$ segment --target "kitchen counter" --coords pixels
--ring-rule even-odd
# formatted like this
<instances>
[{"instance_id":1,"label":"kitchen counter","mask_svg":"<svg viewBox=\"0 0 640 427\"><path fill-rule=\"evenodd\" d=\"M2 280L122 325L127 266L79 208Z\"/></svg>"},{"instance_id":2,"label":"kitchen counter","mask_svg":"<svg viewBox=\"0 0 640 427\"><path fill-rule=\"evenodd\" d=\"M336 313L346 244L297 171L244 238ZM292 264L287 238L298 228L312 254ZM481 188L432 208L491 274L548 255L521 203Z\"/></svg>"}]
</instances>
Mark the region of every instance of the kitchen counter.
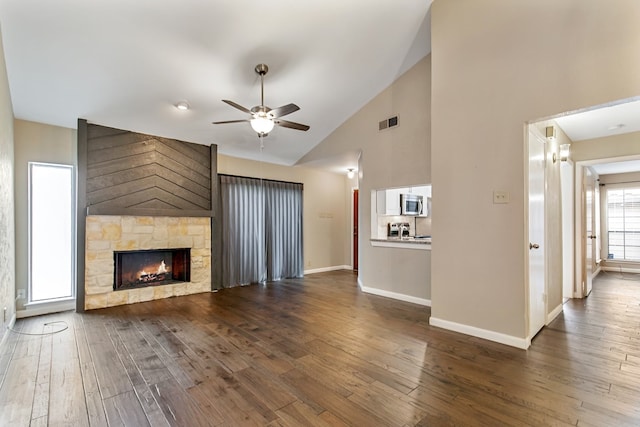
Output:
<instances>
[{"instance_id":1,"label":"kitchen counter","mask_svg":"<svg viewBox=\"0 0 640 427\"><path fill-rule=\"evenodd\" d=\"M426 250L431 250L431 237L426 238L404 237L405 238L391 237L387 238L374 238L370 239L371 245L377 247L390 247L407 249Z\"/></svg>"}]
</instances>

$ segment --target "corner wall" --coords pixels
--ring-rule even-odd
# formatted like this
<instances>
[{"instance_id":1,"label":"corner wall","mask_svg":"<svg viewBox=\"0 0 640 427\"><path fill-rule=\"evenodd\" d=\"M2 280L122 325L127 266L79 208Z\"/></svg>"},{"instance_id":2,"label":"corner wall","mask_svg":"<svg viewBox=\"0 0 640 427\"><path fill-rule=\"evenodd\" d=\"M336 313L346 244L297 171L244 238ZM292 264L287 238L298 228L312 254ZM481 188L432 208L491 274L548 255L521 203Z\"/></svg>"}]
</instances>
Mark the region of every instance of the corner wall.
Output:
<instances>
[{"instance_id":1,"label":"corner wall","mask_svg":"<svg viewBox=\"0 0 640 427\"><path fill-rule=\"evenodd\" d=\"M6 70L1 32L0 33L0 323L2 327L0 331L0 343L2 343L7 333L7 327L12 325L15 320L16 309L15 304L15 236L14 213L14 140L13 111Z\"/></svg>"},{"instance_id":2,"label":"corner wall","mask_svg":"<svg viewBox=\"0 0 640 427\"><path fill-rule=\"evenodd\" d=\"M432 6L432 120L433 236L434 245L432 271L432 317L481 333L499 341L523 343L527 333L527 309L524 260L528 252L525 217L524 124L537 119L636 96L640 91L640 58L637 54L640 36L637 18L640 14L640 3L633 0L606 2L598 0L534 1L487 0L480 2L473 0L435 0ZM511 202L505 205L493 205L493 190L509 191Z\"/></svg>"},{"instance_id":3,"label":"corner wall","mask_svg":"<svg viewBox=\"0 0 640 427\"><path fill-rule=\"evenodd\" d=\"M428 303L431 297L430 275L431 263L431 251L377 247L371 246L371 190L431 184L431 128L430 124L431 106L431 56L429 54L364 106L297 163L302 165L326 158L336 157L348 152L361 151L359 166L359 284L375 293ZM395 115L399 118L399 127L378 131L378 122ZM440 244L435 241L434 250Z\"/></svg>"}]
</instances>

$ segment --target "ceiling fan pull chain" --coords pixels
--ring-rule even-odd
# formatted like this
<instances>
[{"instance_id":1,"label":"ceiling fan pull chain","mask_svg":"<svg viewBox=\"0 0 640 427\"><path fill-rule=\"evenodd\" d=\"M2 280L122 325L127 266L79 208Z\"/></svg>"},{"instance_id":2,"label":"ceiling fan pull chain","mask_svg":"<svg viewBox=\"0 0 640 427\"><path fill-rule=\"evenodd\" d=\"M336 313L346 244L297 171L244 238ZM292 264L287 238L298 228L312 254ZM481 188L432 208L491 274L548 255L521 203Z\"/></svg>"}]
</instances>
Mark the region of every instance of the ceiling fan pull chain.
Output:
<instances>
[{"instance_id":1,"label":"ceiling fan pull chain","mask_svg":"<svg viewBox=\"0 0 640 427\"><path fill-rule=\"evenodd\" d=\"M261 81L261 106L263 106L265 105L264 100L264 86L263 82L264 78L264 73L260 73Z\"/></svg>"}]
</instances>

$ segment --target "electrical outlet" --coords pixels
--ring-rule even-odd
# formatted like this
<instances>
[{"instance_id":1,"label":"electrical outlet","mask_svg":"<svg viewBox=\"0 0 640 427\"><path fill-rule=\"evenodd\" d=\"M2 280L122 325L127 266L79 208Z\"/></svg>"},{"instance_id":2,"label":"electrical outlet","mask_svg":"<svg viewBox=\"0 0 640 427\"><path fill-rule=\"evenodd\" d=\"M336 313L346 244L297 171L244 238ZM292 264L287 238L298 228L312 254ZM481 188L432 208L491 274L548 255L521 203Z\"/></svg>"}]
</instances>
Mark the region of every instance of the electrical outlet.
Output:
<instances>
[{"instance_id":1,"label":"electrical outlet","mask_svg":"<svg viewBox=\"0 0 640 427\"><path fill-rule=\"evenodd\" d=\"M18 289L17 294L17 298L20 299L25 299L25 289Z\"/></svg>"},{"instance_id":2,"label":"electrical outlet","mask_svg":"<svg viewBox=\"0 0 640 427\"><path fill-rule=\"evenodd\" d=\"M505 204L509 203L510 199L510 195L508 191L501 191L495 190L493 193L493 203L496 204Z\"/></svg>"}]
</instances>

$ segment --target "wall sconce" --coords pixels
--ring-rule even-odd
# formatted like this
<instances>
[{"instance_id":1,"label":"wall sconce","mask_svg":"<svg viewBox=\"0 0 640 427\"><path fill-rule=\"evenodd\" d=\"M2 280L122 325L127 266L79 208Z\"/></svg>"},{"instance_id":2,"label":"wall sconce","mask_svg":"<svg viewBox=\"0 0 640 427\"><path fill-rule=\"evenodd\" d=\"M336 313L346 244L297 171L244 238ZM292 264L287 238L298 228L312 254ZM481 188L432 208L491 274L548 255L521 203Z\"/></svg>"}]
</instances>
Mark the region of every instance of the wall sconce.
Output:
<instances>
[{"instance_id":1,"label":"wall sconce","mask_svg":"<svg viewBox=\"0 0 640 427\"><path fill-rule=\"evenodd\" d=\"M568 144L562 144L558 147L560 148L559 155L561 161L567 161L570 153L570 144L566 143Z\"/></svg>"},{"instance_id":2,"label":"wall sconce","mask_svg":"<svg viewBox=\"0 0 640 427\"><path fill-rule=\"evenodd\" d=\"M355 169L351 168L346 169L348 170L347 175L349 179L352 179L354 176L354 170Z\"/></svg>"}]
</instances>

